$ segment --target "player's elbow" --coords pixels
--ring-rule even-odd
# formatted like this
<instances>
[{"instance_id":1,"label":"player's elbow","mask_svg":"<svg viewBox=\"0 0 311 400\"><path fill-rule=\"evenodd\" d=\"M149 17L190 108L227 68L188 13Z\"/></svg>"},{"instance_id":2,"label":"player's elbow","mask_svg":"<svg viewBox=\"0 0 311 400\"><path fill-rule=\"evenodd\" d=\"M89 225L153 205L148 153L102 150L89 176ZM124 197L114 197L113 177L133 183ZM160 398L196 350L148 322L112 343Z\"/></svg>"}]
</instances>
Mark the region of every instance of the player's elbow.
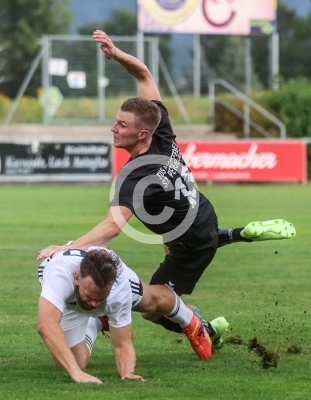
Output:
<instances>
[{"instance_id":1,"label":"player's elbow","mask_svg":"<svg viewBox=\"0 0 311 400\"><path fill-rule=\"evenodd\" d=\"M111 225L111 230L110 228L111 236L110 234L111 238L113 238L119 236L120 232L121 234L122 228L115 222L114 221Z\"/></svg>"},{"instance_id":2,"label":"player's elbow","mask_svg":"<svg viewBox=\"0 0 311 400\"><path fill-rule=\"evenodd\" d=\"M50 329L49 325L47 321L43 319L39 319L38 322L37 327L37 331L39 335L43 338L47 336L47 335L50 330Z\"/></svg>"}]
</instances>

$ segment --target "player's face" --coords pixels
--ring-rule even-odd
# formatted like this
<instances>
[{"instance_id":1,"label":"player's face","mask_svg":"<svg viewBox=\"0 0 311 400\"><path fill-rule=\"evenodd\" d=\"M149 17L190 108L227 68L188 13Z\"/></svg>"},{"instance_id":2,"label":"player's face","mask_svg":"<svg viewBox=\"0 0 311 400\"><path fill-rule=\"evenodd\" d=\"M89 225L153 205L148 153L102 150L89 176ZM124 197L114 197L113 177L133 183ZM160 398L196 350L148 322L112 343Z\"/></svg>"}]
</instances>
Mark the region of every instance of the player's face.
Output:
<instances>
[{"instance_id":1,"label":"player's face","mask_svg":"<svg viewBox=\"0 0 311 400\"><path fill-rule=\"evenodd\" d=\"M111 129L113 133L113 146L119 148L123 148L129 151L135 148L139 140L141 134L141 130L138 126L137 116L132 113L119 110L116 117L116 120Z\"/></svg>"},{"instance_id":2,"label":"player's face","mask_svg":"<svg viewBox=\"0 0 311 400\"><path fill-rule=\"evenodd\" d=\"M91 310L99 307L102 302L107 298L112 288L112 284L107 285L106 287L102 289L97 286L96 285L93 280L90 276L84 277L86 278L81 278L79 274L76 274L75 280L76 288L76 294L79 305L82 309L87 310Z\"/></svg>"}]
</instances>

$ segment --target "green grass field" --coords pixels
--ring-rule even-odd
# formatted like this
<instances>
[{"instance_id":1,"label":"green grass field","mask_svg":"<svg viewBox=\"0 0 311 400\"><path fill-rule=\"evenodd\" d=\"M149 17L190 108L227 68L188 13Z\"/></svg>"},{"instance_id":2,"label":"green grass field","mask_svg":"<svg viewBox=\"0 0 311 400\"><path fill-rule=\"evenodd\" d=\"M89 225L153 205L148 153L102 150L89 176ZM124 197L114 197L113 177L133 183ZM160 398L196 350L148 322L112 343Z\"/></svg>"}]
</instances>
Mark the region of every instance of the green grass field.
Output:
<instances>
[{"instance_id":1,"label":"green grass field","mask_svg":"<svg viewBox=\"0 0 311 400\"><path fill-rule=\"evenodd\" d=\"M311 185L216 185L199 187L215 206L221 227L242 226L250 221L283 218L294 223L298 235L290 240L256 243L241 243L221 248L191 296L184 296L185 302L199 306L204 316L209 319L223 314L231 324L225 346L214 354L210 361L202 361L197 358L184 338L143 320L138 313L133 314L134 345L137 353L137 373L146 378L145 382L120 381L109 341L99 335L87 371L103 380L103 385L73 384L66 372L55 370L50 356L36 330L37 303L40 290L36 275L39 263L36 259L37 251L49 244L62 244L85 233L103 218L107 211L109 187L104 185L2 185L0 189L0 384L0 399L63 399L114 399L136 400L141 399L268 399L273 400L296 399L309 399L311 391L310 251L311 201ZM161 245L142 245L122 234L109 244L134 271L147 282L163 257ZM281 355L276 368L263 369L259 355L248 349L249 339L254 337L270 351ZM292 344L302 348L299 354L291 354L287 350ZM242 343L233 343L238 334ZM137 221L132 223L140 227Z\"/></svg>"}]
</instances>

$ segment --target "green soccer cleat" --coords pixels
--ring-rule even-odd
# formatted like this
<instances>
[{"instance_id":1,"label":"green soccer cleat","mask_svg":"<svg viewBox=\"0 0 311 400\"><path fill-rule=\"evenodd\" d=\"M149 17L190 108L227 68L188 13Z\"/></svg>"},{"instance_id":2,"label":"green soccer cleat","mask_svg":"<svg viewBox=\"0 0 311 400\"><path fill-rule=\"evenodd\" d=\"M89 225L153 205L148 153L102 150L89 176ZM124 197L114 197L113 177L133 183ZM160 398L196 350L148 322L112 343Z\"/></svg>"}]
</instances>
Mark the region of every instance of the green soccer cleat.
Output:
<instances>
[{"instance_id":1,"label":"green soccer cleat","mask_svg":"<svg viewBox=\"0 0 311 400\"><path fill-rule=\"evenodd\" d=\"M254 241L277 240L285 239L294 237L296 235L296 231L292 224L282 219L274 219L276 220L262 221L257 221L247 224L241 232L241 236L247 239L250 239Z\"/></svg>"},{"instance_id":2,"label":"green soccer cleat","mask_svg":"<svg viewBox=\"0 0 311 400\"><path fill-rule=\"evenodd\" d=\"M223 340L223 335L227 332L229 325L229 324L224 317L219 317L208 323L202 318L201 313L198 307L190 305L191 306L187 306L188 308L192 310L195 315L200 319L201 319L206 328L207 331L210 332L210 328L209 325L212 325L211 326L216 333L212 336L210 335L211 340L213 345L212 349L218 349L222 346L224 339Z\"/></svg>"},{"instance_id":3,"label":"green soccer cleat","mask_svg":"<svg viewBox=\"0 0 311 400\"><path fill-rule=\"evenodd\" d=\"M222 347L224 339L223 336L227 331L229 326L229 324L224 317L218 317L210 322L211 325L215 332L216 332L215 335L211 336L211 338L213 345L213 350Z\"/></svg>"}]
</instances>

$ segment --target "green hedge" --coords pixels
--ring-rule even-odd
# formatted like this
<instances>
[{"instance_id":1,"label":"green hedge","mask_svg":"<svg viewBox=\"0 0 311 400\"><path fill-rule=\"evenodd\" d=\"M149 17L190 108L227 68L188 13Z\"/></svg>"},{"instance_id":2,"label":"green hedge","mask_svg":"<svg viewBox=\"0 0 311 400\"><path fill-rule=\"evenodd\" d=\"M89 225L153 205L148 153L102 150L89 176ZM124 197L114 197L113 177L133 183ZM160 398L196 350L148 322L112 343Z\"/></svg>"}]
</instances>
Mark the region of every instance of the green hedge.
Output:
<instances>
[{"instance_id":1,"label":"green hedge","mask_svg":"<svg viewBox=\"0 0 311 400\"><path fill-rule=\"evenodd\" d=\"M311 113L310 109L311 93L311 80L303 77L298 79L289 81L281 84L281 88L278 92L268 91L254 93L251 97L252 99L275 116L285 123L288 137L311 137ZM220 132L234 132L239 136L243 136L243 121L220 104L216 104L216 111L215 118L216 130ZM279 130L275 124L267 119L255 110L251 108L250 113L250 117L274 136L279 137ZM228 102L239 110L243 112L243 101L232 95L225 94L217 95L217 99L222 99ZM251 128L250 137L260 137L259 133Z\"/></svg>"},{"instance_id":2,"label":"green hedge","mask_svg":"<svg viewBox=\"0 0 311 400\"><path fill-rule=\"evenodd\" d=\"M98 99L94 98L82 97L77 98L65 98L56 113L54 118L65 119L72 119L71 124L76 119L83 119L87 120L92 119L96 119L98 115ZM33 97L23 96L13 116L11 123L14 124L26 123L42 124L43 120L43 110L37 98ZM204 125L208 123L209 98L206 96L195 97L191 95L184 95L181 99L190 117L193 124L200 124ZM175 100L172 96L162 96L163 101L169 111L172 124L177 125L185 124L185 121ZM124 95L119 97L105 97L105 115L107 119L114 121L116 113L122 103L128 96ZM0 124L3 123L7 115L12 104L12 100L0 93Z\"/></svg>"},{"instance_id":3,"label":"green hedge","mask_svg":"<svg viewBox=\"0 0 311 400\"><path fill-rule=\"evenodd\" d=\"M281 84L279 92L267 91L258 93L254 93L251 97L254 101L266 109L272 114L285 123L288 137L296 138L311 137L311 109L310 105L311 99L311 80L304 77ZM215 127L217 132L235 132L238 137L244 137L243 121L226 108L222 104L216 103L215 110ZM279 138L279 128L273 123L255 110L250 108L250 118L269 132L274 137ZM227 94L219 94L216 99L224 100L229 103L243 113L243 101L234 96ZM311 144L307 146L308 174L309 180L311 177ZM250 138L262 137L258 131L250 127Z\"/></svg>"},{"instance_id":4,"label":"green hedge","mask_svg":"<svg viewBox=\"0 0 311 400\"><path fill-rule=\"evenodd\" d=\"M282 86L279 92L266 94L262 99L263 103L264 104L278 114L280 119L285 123L289 137L311 137L311 114L310 110L311 92L311 80L305 78L301 78L296 80L291 80Z\"/></svg>"},{"instance_id":5,"label":"green hedge","mask_svg":"<svg viewBox=\"0 0 311 400\"><path fill-rule=\"evenodd\" d=\"M242 112L243 112L243 101L233 95L223 94L216 97L215 112L215 132L234 133L239 137L244 137L244 124L242 119L234 114L222 104L217 102L217 99L223 100ZM253 108L250 108L250 118L259 125L266 130L273 136L277 138L280 136L280 131L277 125L276 125ZM250 134L248 135L252 138L261 137L263 136L256 130L250 127ZM279 119L278 113L270 109L268 111ZM256 99L252 96L253 100L262 105L260 99Z\"/></svg>"}]
</instances>

